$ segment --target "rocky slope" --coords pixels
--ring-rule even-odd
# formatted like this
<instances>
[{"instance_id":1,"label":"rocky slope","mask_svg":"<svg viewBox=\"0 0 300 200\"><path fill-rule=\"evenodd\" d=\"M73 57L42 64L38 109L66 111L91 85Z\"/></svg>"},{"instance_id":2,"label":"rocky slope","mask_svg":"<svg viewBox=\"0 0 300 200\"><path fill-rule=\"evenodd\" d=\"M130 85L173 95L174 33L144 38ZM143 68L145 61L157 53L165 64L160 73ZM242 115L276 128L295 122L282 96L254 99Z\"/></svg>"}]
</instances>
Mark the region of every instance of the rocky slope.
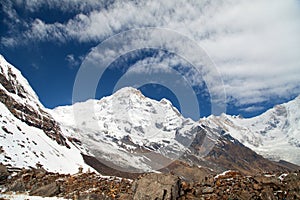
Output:
<instances>
[{"instance_id":1,"label":"rocky slope","mask_svg":"<svg viewBox=\"0 0 300 200\"><path fill-rule=\"evenodd\" d=\"M68 144L66 143L66 139L62 136L60 128L54 119L47 112L40 102L37 96L30 86L27 81L15 67L11 65L0 55L0 83L1 81L0 92L1 97L0 99L1 103L5 105L8 110L18 119L30 126L32 126L42 130L51 138L55 140L58 144L63 145L69 148Z\"/></svg>"},{"instance_id":2,"label":"rocky slope","mask_svg":"<svg viewBox=\"0 0 300 200\"><path fill-rule=\"evenodd\" d=\"M43 165L47 170L67 173L68 172L76 172L79 166L88 167L84 162L80 154L83 150L77 145L70 142L63 135L59 125L47 111L40 102L37 96L21 73L15 67L11 65L1 56L0 57L0 107L0 163L9 164L18 167L33 167L37 164Z\"/></svg>"},{"instance_id":3,"label":"rocky slope","mask_svg":"<svg viewBox=\"0 0 300 200\"><path fill-rule=\"evenodd\" d=\"M239 199L243 200L254 199L266 200L273 199L300 199L300 171L292 173L258 174L254 176L244 176L236 171L226 171L220 174L208 173L204 168L198 168L193 170L199 175L196 180L187 179L183 176L179 176L172 174L161 174L155 173L145 174L132 181L127 179L120 179L112 177L102 177L94 173L79 173L72 175L50 173L42 169L23 170L12 173L9 168L0 165L0 175L5 174L5 181L0 182L0 188L5 195L11 192L18 192L47 197L61 197L80 200L87 199L111 199L142 200L147 199L151 200L160 199L164 200L207 199Z\"/></svg>"}]
</instances>

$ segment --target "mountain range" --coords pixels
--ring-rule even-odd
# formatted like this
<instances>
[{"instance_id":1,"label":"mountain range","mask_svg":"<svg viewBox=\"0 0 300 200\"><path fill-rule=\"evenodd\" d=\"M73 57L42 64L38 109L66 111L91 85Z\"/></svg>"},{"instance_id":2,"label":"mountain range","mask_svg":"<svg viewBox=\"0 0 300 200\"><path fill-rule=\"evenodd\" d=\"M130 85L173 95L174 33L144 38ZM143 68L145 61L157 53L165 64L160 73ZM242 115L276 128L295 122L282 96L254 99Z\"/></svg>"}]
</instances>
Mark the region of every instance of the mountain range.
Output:
<instances>
[{"instance_id":1,"label":"mountain range","mask_svg":"<svg viewBox=\"0 0 300 200\"><path fill-rule=\"evenodd\" d=\"M198 121L183 117L177 109L166 99L158 101L145 97L139 90L129 87L123 88L112 95L98 100L90 100L52 109L48 109L43 106L28 82L17 69L0 56L0 94L0 138L0 163L20 168L41 165L48 171L64 173L74 173L80 168L94 170L104 175L115 175L127 177L146 172L171 171L180 174L183 166L203 167L211 171L221 172L229 169L238 170L245 174L252 174L269 171L283 171L296 169L300 162L300 138L299 134L300 120L300 97L282 105L278 105L257 117L245 119L238 116L222 115L202 118Z\"/></svg>"},{"instance_id":2,"label":"mountain range","mask_svg":"<svg viewBox=\"0 0 300 200\"><path fill-rule=\"evenodd\" d=\"M300 112L299 114L300 106L300 96L299 96L293 100L283 104L277 105L273 108L258 116L251 118L243 118L239 116L232 116L224 114L220 116L210 116L207 118L200 119L200 123L204 124L211 127L220 128L224 131L224 134L229 134L251 149L269 159L278 161L281 160L285 160L300 165Z\"/></svg>"}]
</instances>

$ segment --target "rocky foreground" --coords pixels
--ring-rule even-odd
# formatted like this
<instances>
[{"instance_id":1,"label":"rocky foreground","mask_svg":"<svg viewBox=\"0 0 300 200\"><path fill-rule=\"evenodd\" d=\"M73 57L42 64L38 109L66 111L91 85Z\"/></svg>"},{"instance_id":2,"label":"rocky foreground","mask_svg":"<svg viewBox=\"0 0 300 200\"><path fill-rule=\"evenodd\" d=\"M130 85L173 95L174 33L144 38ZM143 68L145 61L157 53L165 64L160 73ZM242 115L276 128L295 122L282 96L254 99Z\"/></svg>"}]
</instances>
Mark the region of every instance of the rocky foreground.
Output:
<instances>
[{"instance_id":1,"label":"rocky foreground","mask_svg":"<svg viewBox=\"0 0 300 200\"><path fill-rule=\"evenodd\" d=\"M113 177L104 177L97 174L88 172L84 173L78 173L73 175L67 174L50 173L41 168L35 169L13 169L0 164L0 185L1 193L27 193L31 195L49 197L62 197L68 199L106 199L134 199L138 200L171 199L178 199L180 200L189 199L260 199L264 200L271 199L300 199L300 171L292 173L262 174L254 176L244 176L235 171L228 171L218 175L208 174L195 180L187 179L184 177L171 174L160 174L154 173L142 175L133 180Z\"/></svg>"}]
</instances>

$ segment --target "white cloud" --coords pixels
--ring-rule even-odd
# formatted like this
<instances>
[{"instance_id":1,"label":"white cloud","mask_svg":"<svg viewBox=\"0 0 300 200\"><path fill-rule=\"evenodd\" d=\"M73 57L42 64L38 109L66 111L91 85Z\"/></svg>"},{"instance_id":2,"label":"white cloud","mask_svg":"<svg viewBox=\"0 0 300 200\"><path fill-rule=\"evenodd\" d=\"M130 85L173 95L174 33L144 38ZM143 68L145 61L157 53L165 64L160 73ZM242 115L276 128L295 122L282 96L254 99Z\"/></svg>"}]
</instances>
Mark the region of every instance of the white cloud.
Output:
<instances>
[{"instance_id":1,"label":"white cloud","mask_svg":"<svg viewBox=\"0 0 300 200\"><path fill-rule=\"evenodd\" d=\"M249 112L247 113L254 112L264 110L264 107L260 106L248 106L250 107L240 109L240 111Z\"/></svg>"},{"instance_id":2,"label":"white cloud","mask_svg":"<svg viewBox=\"0 0 300 200\"><path fill-rule=\"evenodd\" d=\"M75 67L79 66L81 63L82 59L81 57L77 59L73 54L68 54L65 59L68 63L70 68L73 69Z\"/></svg>"},{"instance_id":3,"label":"white cloud","mask_svg":"<svg viewBox=\"0 0 300 200\"><path fill-rule=\"evenodd\" d=\"M69 10L73 8L78 11L78 15L64 23L57 23L48 24L38 19L32 22L21 37L20 34L10 35L1 38L2 45L11 46L17 45L23 42L35 40L48 41L67 42L71 39L81 42L100 41L116 33L134 28L147 27L162 27L172 29L188 36L197 42L200 46L204 48L216 64L218 69L222 75L228 99L240 105L254 104L269 100L274 96L283 97L289 97L300 93L300 3L296 0L255 0L251 1L243 0L235 0L175 1L171 0L161 1L117 1L104 9L103 2L99 4L97 1L86 0L81 8L79 0L68 3L70 1L47 0L49 1L25 1L25 3L32 12L45 5L53 9ZM175 41L184 48L182 41ZM114 55L113 51L107 54ZM93 11L86 12L89 8ZM97 9L92 9L93 5Z\"/></svg>"},{"instance_id":4,"label":"white cloud","mask_svg":"<svg viewBox=\"0 0 300 200\"><path fill-rule=\"evenodd\" d=\"M25 7L28 11L32 12L36 12L37 11L43 7L48 7L46 8L60 10L64 12L85 11L102 8L105 4L105 3L109 3L109 1L103 0L52 0L15 0L15 3L19 6Z\"/></svg>"}]
</instances>

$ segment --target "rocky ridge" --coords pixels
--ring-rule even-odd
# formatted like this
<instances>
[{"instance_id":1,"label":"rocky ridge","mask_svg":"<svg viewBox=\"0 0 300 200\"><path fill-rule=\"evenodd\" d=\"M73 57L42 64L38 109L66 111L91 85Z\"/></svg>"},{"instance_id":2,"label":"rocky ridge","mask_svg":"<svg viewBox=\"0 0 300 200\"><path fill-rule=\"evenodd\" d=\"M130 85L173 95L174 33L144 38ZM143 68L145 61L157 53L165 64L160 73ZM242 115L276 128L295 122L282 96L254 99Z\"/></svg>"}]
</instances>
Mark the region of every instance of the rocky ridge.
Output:
<instances>
[{"instance_id":1,"label":"rocky ridge","mask_svg":"<svg viewBox=\"0 0 300 200\"><path fill-rule=\"evenodd\" d=\"M260 200L275 199L300 199L300 171L290 173L260 174L253 176L244 176L240 173L236 171L226 171L221 174L205 174L197 180L193 180L187 179L183 176L179 176L175 174L162 174L156 173L144 174L133 180L111 177L102 177L94 173L78 171L80 172L74 175L66 174L50 173L41 168L37 169L20 169L12 173L10 169L0 165L0 176L2 180L0 184L1 191L7 194L13 192L22 193L26 192L30 195L35 195L47 197L62 197L70 199L95 199L99 200L104 199L118 199L151 200L160 199L164 200L211 199L256 199ZM197 168L201 171L204 169Z\"/></svg>"},{"instance_id":2,"label":"rocky ridge","mask_svg":"<svg viewBox=\"0 0 300 200\"><path fill-rule=\"evenodd\" d=\"M22 75L20 71L10 64L0 55L0 132L0 163L17 167L33 167L38 163L44 166L48 171L66 173L75 173L80 165L86 169L89 167L84 162L81 153L88 154L78 141L78 140L64 136L59 125L44 106L40 102L37 96L27 81Z\"/></svg>"},{"instance_id":3,"label":"rocky ridge","mask_svg":"<svg viewBox=\"0 0 300 200\"><path fill-rule=\"evenodd\" d=\"M55 140L58 144L63 145L69 148L71 147L66 143L66 138L62 134L60 127L56 121L53 118L46 110L39 101L37 96L30 86L27 81L16 68L11 65L0 55L0 80L1 84L0 89L0 102L4 104L15 117L29 125L43 130L47 136Z\"/></svg>"}]
</instances>

